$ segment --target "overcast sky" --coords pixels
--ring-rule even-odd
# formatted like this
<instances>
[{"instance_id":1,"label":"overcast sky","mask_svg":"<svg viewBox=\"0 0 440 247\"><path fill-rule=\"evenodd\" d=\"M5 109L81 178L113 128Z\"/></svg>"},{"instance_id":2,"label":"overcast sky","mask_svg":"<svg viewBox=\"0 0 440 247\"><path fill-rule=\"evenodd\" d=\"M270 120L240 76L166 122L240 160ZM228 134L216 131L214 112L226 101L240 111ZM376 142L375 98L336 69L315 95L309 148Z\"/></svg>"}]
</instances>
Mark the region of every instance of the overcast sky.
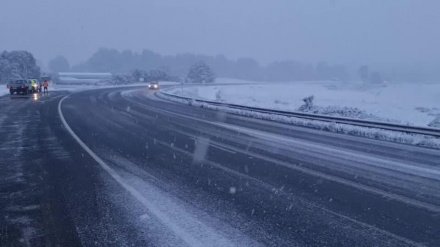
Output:
<instances>
[{"instance_id":1,"label":"overcast sky","mask_svg":"<svg viewBox=\"0 0 440 247\"><path fill-rule=\"evenodd\" d=\"M253 57L263 63L278 60L290 59L309 62L326 61L333 63L384 64L440 63L440 0L0 0L0 50L24 49L33 52L36 57L45 62L59 54L64 55L74 64L85 60L100 47L115 48L119 50L130 49L138 52L145 48L165 54L189 52L211 55L222 54L234 59L241 57Z\"/></svg>"}]
</instances>

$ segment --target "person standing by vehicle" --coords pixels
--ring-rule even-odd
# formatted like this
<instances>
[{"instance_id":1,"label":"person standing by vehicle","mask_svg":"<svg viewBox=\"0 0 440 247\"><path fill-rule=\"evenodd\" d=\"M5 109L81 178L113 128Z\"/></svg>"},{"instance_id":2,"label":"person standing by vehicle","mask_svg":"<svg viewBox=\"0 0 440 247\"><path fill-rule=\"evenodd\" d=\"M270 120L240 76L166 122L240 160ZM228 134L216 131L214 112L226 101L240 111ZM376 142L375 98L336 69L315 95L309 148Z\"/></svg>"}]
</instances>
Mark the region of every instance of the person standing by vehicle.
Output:
<instances>
[{"instance_id":1,"label":"person standing by vehicle","mask_svg":"<svg viewBox=\"0 0 440 247\"><path fill-rule=\"evenodd\" d=\"M44 93L48 93L48 83L46 79L43 83Z\"/></svg>"}]
</instances>

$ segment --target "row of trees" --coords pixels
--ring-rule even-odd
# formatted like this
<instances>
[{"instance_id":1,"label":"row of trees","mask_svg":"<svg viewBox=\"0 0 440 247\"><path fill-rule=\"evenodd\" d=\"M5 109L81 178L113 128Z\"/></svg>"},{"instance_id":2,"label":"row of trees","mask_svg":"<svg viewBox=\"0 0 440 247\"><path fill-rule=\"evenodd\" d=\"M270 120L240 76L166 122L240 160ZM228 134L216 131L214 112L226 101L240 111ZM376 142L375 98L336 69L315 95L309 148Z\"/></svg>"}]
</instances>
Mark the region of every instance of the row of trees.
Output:
<instances>
[{"instance_id":1,"label":"row of trees","mask_svg":"<svg viewBox=\"0 0 440 247\"><path fill-rule=\"evenodd\" d=\"M39 78L40 76L40 67L36 65L36 60L33 55L29 52L25 51L10 51L12 52L3 51L0 55L0 82L6 82L12 79L16 79Z\"/></svg>"},{"instance_id":2,"label":"row of trees","mask_svg":"<svg viewBox=\"0 0 440 247\"><path fill-rule=\"evenodd\" d=\"M48 65L50 72L54 73L63 72L68 72L70 69L70 64L68 60L63 56L60 55L56 57L49 61Z\"/></svg>"},{"instance_id":3,"label":"row of trees","mask_svg":"<svg viewBox=\"0 0 440 247\"><path fill-rule=\"evenodd\" d=\"M359 68L358 73L361 80L366 84L368 83L373 84L379 84L384 82L380 73L376 71L370 72L369 66L365 65L364 65Z\"/></svg>"},{"instance_id":4,"label":"row of trees","mask_svg":"<svg viewBox=\"0 0 440 247\"><path fill-rule=\"evenodd\" d=\"M154 69L148 70L148 71L140 69L135 69L131 74L134 80L136 81L140 81L141 77L144 81L179 81L180 79L181 78L171 75L168 70Z\"/></svg>"},{"instance_id":5,"label":"row of trees","mask_svg":"<svg viewBox=\"0 0 440 247\"><path fill-rule=\"evenodd\" d=\"M219 76L236 78L240 79L285 81L292 80L308 80L313 79L322 80L338 78L342 80L346 79L345 68L341 66L331 66L325 63L320 63L315 67L290 61L271 63L264 69L271 78L263 77L261 67L254 59L240 59L235 62L228 60L222 56L215 57L192 55L191 54L163 57L155 53L148 51L138 54L127 51L120 53L116 50L100 49L86 63L73 67L72 71L89 72L110 72L118 74L126 74L130 71L133 80L139 81L140 77L147 81L177 81L181 78L187 78L187 81L199 83L213 81L215 77L212 66ZM0 81L18 78L40 78L40 67L36 65L36 60L30 52L24 51L5 51L0 54ZM383 82L381 74L375 71L371 72L368 66L364 65L359 68L358 75L364 83L378 84ZM49 62L49 67L52 72L70 71L70 65L66 58L59 56ZM237 74L230 74L228 67L235 63L237 65L233 70L237 70ZM137 69L141 67L153 68L149 70ZM199 57L199 61L193 61ZM200 61L208 61L206 64Z\"/></svg>"},{"instance_id":6,"label":"row of trees","mask_svg":"<svg viewBox=\"0 0 440 247\"><path fill-rule=\"evenodd\" d=\"M201 61L192 65L189 70L186 78L187 82L196 83L210 83L215 81L215 74L209 66L202 61Z\"/></svg>"},{"instance_id":7,"label":"row of trees","mask_svg":"<svg viewBox=\"0 0 440 247\"><path fill-rule=\"evenodd\" d=\"M160 71L182 78L186 77L191 65L203 61L216 72L217 76L249 80L287 81L300 80L329 80L337 78L345 81L348 77L345 67L338 65L332 65L322 62L315 65L302 63L293 61L285 61L272 63L266 66L260 65L255 59L249 58L244 58L236 60L231 60L222 55L212 56L198 55L186 53L173 56L164 56L154 52L147 50L138 53L128 50L121 52L114 49L106 49L102 48L95 53L85 62L72 67L69 71L78 72L108 72L116 74L128 73L137 69Z\"/></svg>"},{"instance_id":8,"label":"row of trees","mask_svg":"<svg viewBox=\"0 0 440 247\"><path fill-rule=\"evenodd\" d=\"M189 54L182 54L174 56L162 56L156 53L146 50L139 54L128 51L119 52L113 49L100 49L89 59L86 62L70 68L70 64L66 58L62 56L57 56L49 62L49 69L53 72L73 71L80 72L110 72L119 75L131 73L133 80L139 81L141 77L146 81L177 81L181 78L191 78L190 81L208 82L212 80L213 74L210 67L214 68L218 76L235 78L239 79L277 81L306 80L346 80L348 76L344 66L330 65L324 62L319 63L315 66L292 61L274 62L265 67L260 66L258 62L250 58L243 58L236 61L228 60L225 56L219 55L214 57ZM365 65L358 70L358 77L365 83L371 83L376 84L384 82L379 72L370 72L369 66ZM202 64L198 61L207 61ZM150 68L148 70L139 68ZM121 76L118 76L118 82ZM192 65L197 67L189 67Z\"/></svg>"},{"instance_id":9,"label":"row of trees","mask_svg":"<svg viewBox=\"0 0 440 247\"><path fill-rule=\"evenodd\" d=\"M139 69L136 69L129 74L115 74L112 79L110 83L117 84L126 84L130 83L134 81L141 81L141 79L146 82L157 81L181 81L182 78L172 75L167 71L156 69L154 69L147 71ZM216 77L215 74L209 66L203 61L199 61L190 67L187 75L184 80L184 82L191 83L209 83L214 82Z\"/></svg>"},{"instance_id":10,"label":"row of trees","mask_svg":"<svg viewBox=\"0 0 440 247\"><path fill-rule=\"evenodd\" d=\"M119 52L113 49L101 49L84 63L71 67L67 59L62 56L57 56L49 62L49 70L54 73L63 71L82 72L110 72L116 74L127 74L132 72L135 79L143 78L147 80L178 80L182 78L189 78L188 73L190 66L196 64L200 61L206 61L206 65L216 71L216 76L250 80L279 81L306 80L348 80L348 75L344 66L332 65L322 62L315 65L307 64L291 61L274 62L264 67L251 58L245 58L234 61L228 59L222 55L208 56L189 54L181 54L174 56L165 56L146 50L140 53L134 53L130 51ZM0 80L4 81L13 78L21 78L40 77L40 68L37 64L32 54L26 51L5 51L0 54ZM376 84L384 82L384 79L388 81L408 81L415 82L420 81L435 80L438 76L430 70L416 67L403 68L396 68L392 70L382 70L383 74L376 71L370 71L369 66L365 65L360 67L357 73L362 82ZM206 78L201 81L211 81Z\"/></svg>"}]
</instances>

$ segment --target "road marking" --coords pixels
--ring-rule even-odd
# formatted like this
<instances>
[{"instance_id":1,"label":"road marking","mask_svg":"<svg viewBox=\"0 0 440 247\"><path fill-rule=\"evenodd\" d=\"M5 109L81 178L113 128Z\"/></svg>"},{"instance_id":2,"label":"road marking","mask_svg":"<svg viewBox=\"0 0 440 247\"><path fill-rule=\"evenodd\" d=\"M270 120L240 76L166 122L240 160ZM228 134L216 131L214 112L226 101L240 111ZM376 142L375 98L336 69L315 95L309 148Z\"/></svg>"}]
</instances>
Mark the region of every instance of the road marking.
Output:
<instances>
[{"instance_id":1,"label":"road marking","mask_svg":"<svg viewBox=\"0 0 440 247\"><path fill-rule=\"evenodd\" d=\"M178 236L189 246L205 246L198 240L194 238L191 234L187 232L180 226L176 224L169 218L163 213L155 208L153 204L139 192L134 188L125 182L119 174L109 166L97 155L80 139L70 127L67 123L62 112L61 107L64 100L70 96L68 95L60 99L58 106L58 112L62 122L64 126L69 133L77 142L98 164L117 182L128 192L143 205L169 228Z\"/></svg>"},{"instance_id":2,"label":"road marking","mask_svg":"<svg viewBox=\"0 0 440 247\"><path fill-rule=\"evenodd\" d=\"M236 152L232 150L225 148L219 145L212 142L212 141L208 139L208 141L203 141L205 140L195 137L190 137L190 139L194 140L196 142L201 142L208 145L218 149L222 150L226 152L228 152L232 154L236 154ZM179 131L177 131L183 134L187 135L189 134Z\"/></svg>"}]
</instances>

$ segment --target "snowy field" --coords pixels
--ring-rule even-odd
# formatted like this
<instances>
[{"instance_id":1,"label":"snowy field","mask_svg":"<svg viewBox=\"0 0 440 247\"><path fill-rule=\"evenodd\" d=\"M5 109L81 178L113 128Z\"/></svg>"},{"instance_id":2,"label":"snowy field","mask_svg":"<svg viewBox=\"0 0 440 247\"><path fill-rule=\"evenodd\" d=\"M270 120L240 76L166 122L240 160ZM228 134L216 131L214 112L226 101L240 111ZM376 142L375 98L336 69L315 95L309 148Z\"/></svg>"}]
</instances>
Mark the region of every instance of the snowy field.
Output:
<instances>
[{"instance_id":1,"label":"snowy field","mask_svg":"<svg viewBox=\"0 0 440 247\"><path fill-rule=\"evenodd\" d=\"M237 104L272 109L292 111L297 111L304 104L303 98L314 95L314 107L302 111L335 116L342 116L380 121L386 121L423 126L432 125L434 120L440 117L440 84L399 84L371 85L351 84L339 82L291 82L289 83L235 83L238 85L217 85L176 87L165 92L177 95L189 97ZM231 83L227 79L224 83ZM215 82L221 84L222 80Z\"/></svg>"}]
</instances>

